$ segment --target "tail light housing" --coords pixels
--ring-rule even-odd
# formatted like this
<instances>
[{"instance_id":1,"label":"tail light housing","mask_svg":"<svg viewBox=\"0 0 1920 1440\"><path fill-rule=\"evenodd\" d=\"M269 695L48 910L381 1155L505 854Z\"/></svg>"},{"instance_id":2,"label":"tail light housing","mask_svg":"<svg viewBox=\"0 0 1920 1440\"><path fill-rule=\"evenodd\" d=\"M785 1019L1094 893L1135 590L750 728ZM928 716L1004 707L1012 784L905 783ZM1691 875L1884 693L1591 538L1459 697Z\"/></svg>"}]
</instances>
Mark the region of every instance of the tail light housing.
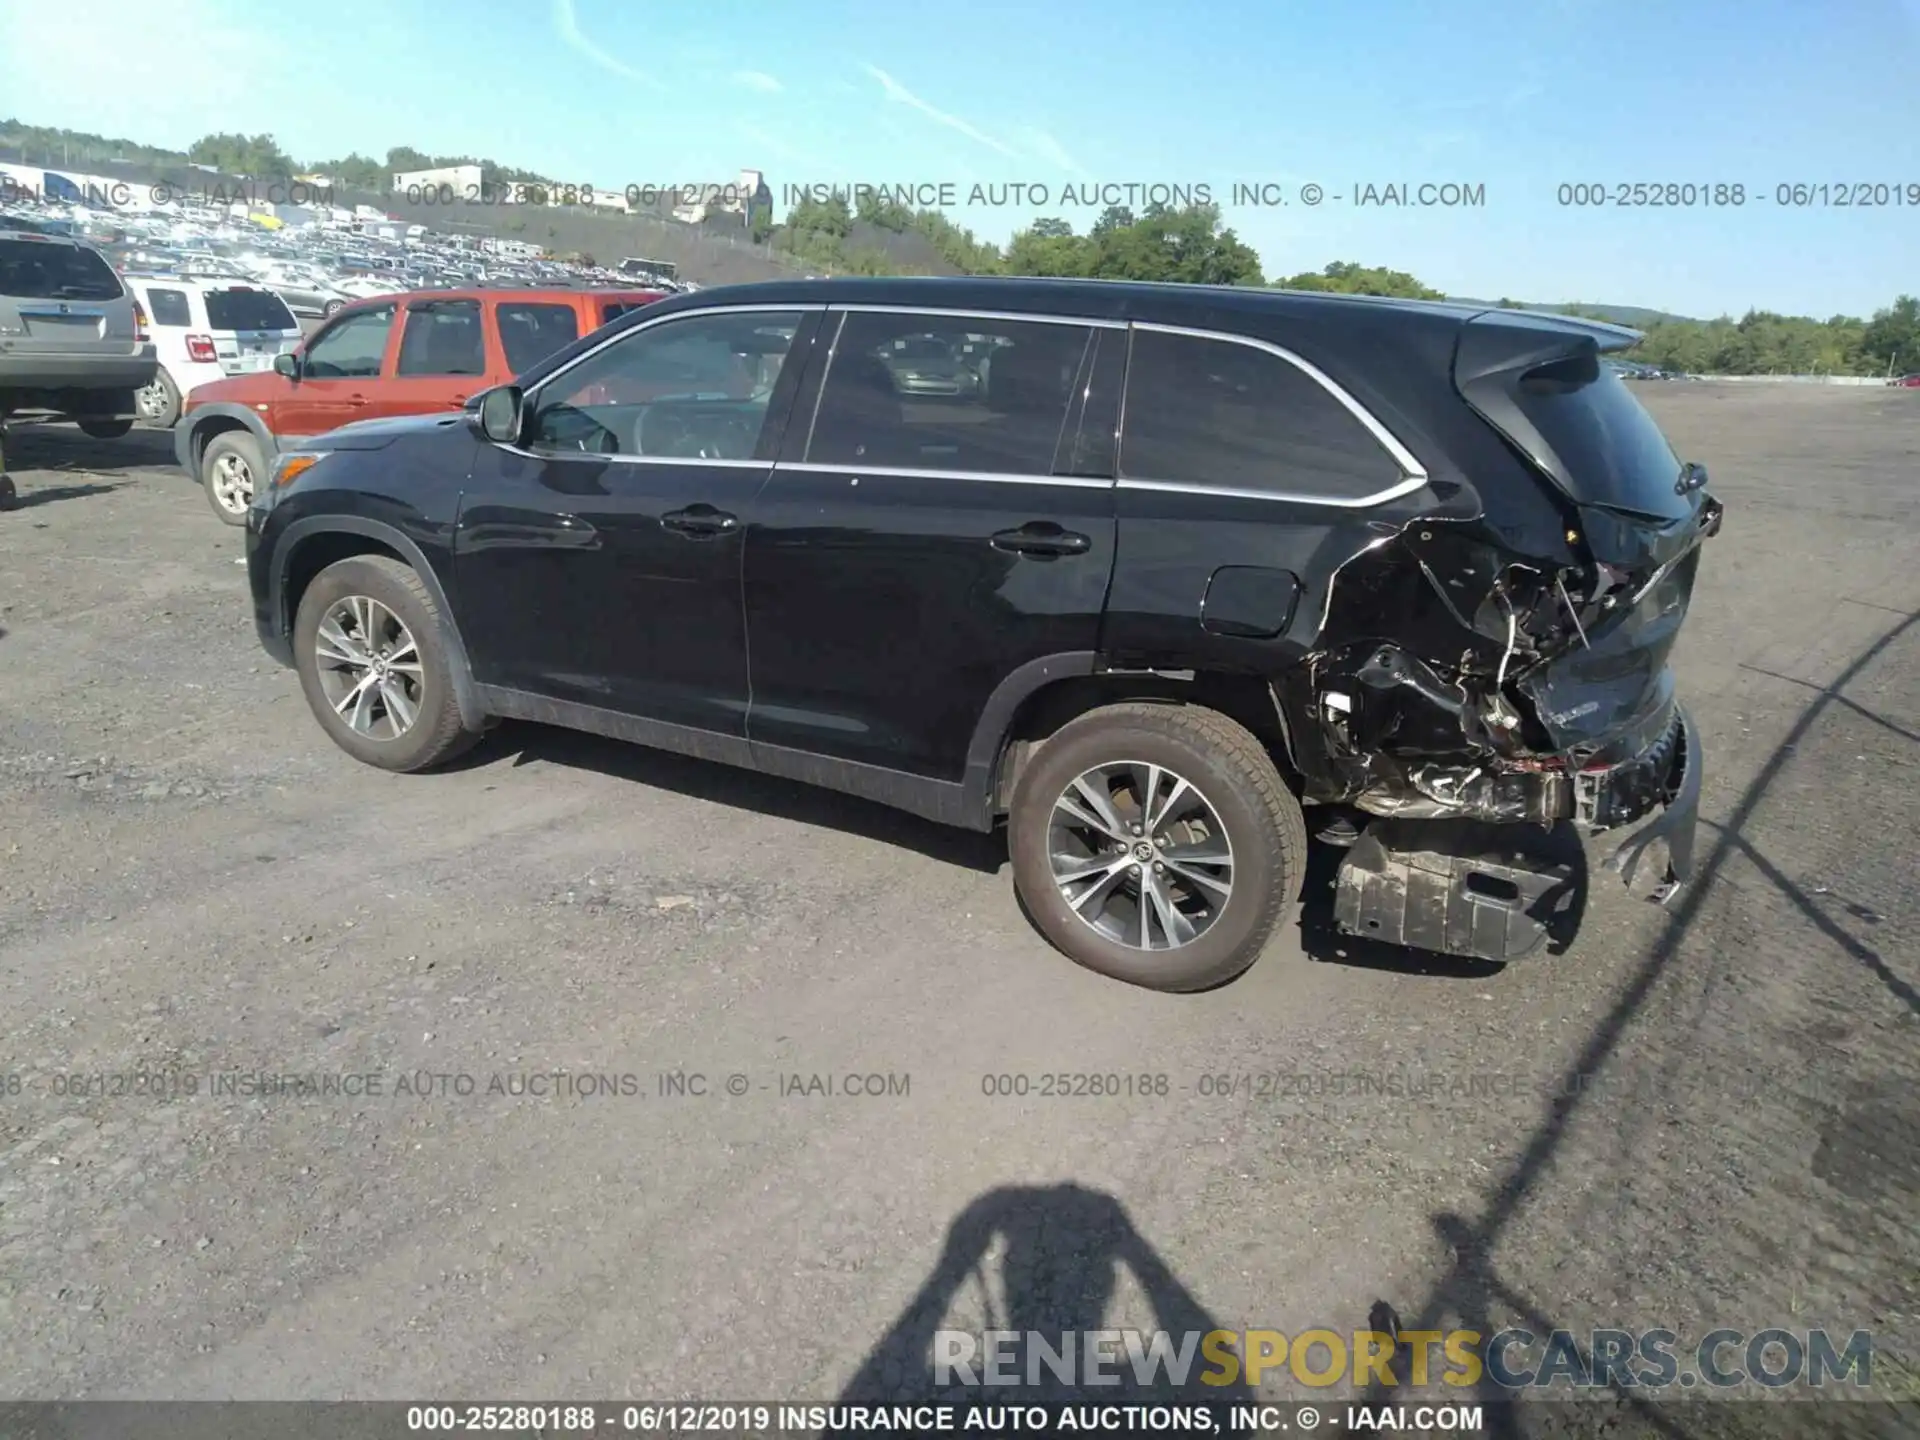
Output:
<instances>
[{"instance_id":1,"label":"tail light housing","mask_svg":"<svg viewBox=\"0 0 1920 1440\"><path fill-rule=\"evenodd\" d=\"M200 363L214 362L218 359L214 340L208 335L189 335L184 338L189 360Z\"/></svg>"},{"instance_id":2,"label":"tail light housing","mask_svg":"<svg viewBox=\"0 0 1920 1440\"><path fill-rule=\"evenodd\" d=\"M133 299L133 304L135 343L146 343L150 340L149 323L144 308L138 299Z\"/></svg>"}]
</instances>

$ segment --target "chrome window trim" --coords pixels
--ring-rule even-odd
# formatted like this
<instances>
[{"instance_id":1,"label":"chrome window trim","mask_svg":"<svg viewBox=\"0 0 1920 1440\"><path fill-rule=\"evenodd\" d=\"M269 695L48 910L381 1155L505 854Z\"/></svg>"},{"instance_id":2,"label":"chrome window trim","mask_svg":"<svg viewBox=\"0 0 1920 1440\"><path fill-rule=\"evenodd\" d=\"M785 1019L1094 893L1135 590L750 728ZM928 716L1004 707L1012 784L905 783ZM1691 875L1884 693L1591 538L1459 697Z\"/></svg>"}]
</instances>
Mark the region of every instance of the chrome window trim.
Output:
<instances>
[{"instance_id":1,"label":"chrome window trim","mask_svg":"<svg viewBox=\"0 0 1920 1440\"><path fill-rule=\"evenodd\" d=\"M835 310L852 313L920 314L943 318L975 319L1002 322L1024 322L1112 329L1127 329L1130 323L1126 321L1051 313L1014 312L963 308L931 307L903 303L893 304L867 303L836 303L829 307Z\"/></svg>"},{"instance_id":2,"label":"chrome window trim","mask_svg":"<svg viewBox=\"0 0 1920 1440\"><path fill-rule=\"evenodd\" d=\"M1257 490L1195 482L1178 482L1137 479L1122 479L1112 483L1120 490L1186 494L1349 509L1370 508L1421 490L1427 483L1425 476L1410 476L1393 486L1366 496L1355 498L1323 496L1273 490Z\"/></svg>"},{"instance_id":3,"label":"chrome window trim","mask_svg":"<svg viewBox=\"0 0 1920 1440\"><path fill-rule=\"evenodd\" d=\"M869 477L889 478L951 480L1111 489L1116 485L1111 479L1016 472L991 472L903 467L865 467L854 465L803 462L778 464L778 473L834 474L856 479Z\"/></svg>"},{"instance_id":4,"label":"chrome window trim","mask_svg":"<svg viewBox=\"0 0 1920 1440\"><path fill-rule=\"evenodd\" d=\"M559 450L541 451L490 442L500 451L545 463L557 460L574 460L610 464L670 466L697 466L710 468L771 470L774 464L772 460L728 459L705 457L685 457L628 455Z\"/></svg>"},{"instance_id":5,"label":"chrome window trim","mask_svg":"<svg viewBox=\"0 0 1920 1440\"><path fill-rule=\"evenodd\" d=\"M1316 382L1367 430L1403 473L1404 479L1378 492L1358 497L1324 496L1274 490L1259 490L1195 482L1180 482L1121 475L1119 488L1255 499L1347 509L1369 508L1423 489L1430 479L1427 469L1373 413L1341 385L1306 358L1274 342L1243 334L1136 321L1132 330L1235 345L1268 353L1291 365ZM1119 460L1124 463L1125 435L1124 412ZM1128 374L1133 375L1130 354Z\"/></svg>"}]
</instances>

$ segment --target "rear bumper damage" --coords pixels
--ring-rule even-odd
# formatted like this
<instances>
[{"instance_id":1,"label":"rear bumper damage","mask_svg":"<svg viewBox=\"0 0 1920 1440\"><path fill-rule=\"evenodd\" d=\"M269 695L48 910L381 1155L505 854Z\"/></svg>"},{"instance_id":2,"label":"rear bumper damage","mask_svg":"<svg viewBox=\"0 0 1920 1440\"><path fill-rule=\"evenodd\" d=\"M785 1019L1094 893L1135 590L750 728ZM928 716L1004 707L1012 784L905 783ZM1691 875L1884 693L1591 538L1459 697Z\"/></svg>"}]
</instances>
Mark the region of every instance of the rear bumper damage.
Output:
<instances>
[{"instance_id":1,"label":"rear bumper damage","mask_svg":"<svg viewBox=\"0 0 1920 1440\"><path fill-rule=\"evenodd\" d=\"M1392 944L1496 962L1515 960L1570 942L1584 906L1585 856L1570 836L1595 835L1644 822L1604 863L1632 887L1650 853L1661 852L1665 869L1651 899L1666 906L1692 881L1702 770L1697 728L1677 703L1655 744L1619 764L1585 769L1575 776L1527 777L1560 781L1558 787L1535 786L1530 793L1540 808L1559 809L1555 794L1572 810L1555 817L1572 822L1555 830L1482 819L1388 817L1372 822L1344 857L1335 879L1334 923L1344 933Z\"/></svg>"}]
</instances>

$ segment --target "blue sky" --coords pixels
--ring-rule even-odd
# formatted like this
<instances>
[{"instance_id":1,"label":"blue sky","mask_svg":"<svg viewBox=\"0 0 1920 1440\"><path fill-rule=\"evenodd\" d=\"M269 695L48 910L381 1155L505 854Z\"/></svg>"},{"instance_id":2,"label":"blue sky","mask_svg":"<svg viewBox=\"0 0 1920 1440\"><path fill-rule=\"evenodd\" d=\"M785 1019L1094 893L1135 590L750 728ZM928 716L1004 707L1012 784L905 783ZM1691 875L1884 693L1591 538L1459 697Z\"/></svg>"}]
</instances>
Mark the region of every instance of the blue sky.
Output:
<instances>
[{"instance_id":1,"label":"blue sky","mask_svg":"<svg viewBox=\"0 0 1920 1440\"><path fill-rule=\"evenodd\" d=\"M1773 197L1780 183L1920 185L1920 0L1501 0L1445 6L1414 0L1201 0L1191 8L1129 0L840 0L434 0L339 0L325 6L267 6L251 0L104 0L62 5L0 0L0 114L179 146L210 130L270 131L301 161L404 143L435 153L475 153L598 187L728 181L745 166L764 170L777 195L794 183L995 185L1206 184L1224 201L1235 184L1278 183L1290 204L1230 209L1227 219L1277 276L1343 259L1404 269L1455 295L1637 303L1701 316L1761 307L1802 314L1865 313L1920 285L1920 206L1783 208ZM1559 204L1561 183L1674 182L1744 184L1748 203L1735 209L1595 209ZM1355 184L1484 185L1479 208L1356 208ZM113 36L126 65L87 84L42 58L70 46L75 26ZM1052 201L957 210L954 217L997 242L1041 213L1093 218ZM1300 203L1306 183L1323 187L1318 208Z\"/></svg>"}]
</instances>

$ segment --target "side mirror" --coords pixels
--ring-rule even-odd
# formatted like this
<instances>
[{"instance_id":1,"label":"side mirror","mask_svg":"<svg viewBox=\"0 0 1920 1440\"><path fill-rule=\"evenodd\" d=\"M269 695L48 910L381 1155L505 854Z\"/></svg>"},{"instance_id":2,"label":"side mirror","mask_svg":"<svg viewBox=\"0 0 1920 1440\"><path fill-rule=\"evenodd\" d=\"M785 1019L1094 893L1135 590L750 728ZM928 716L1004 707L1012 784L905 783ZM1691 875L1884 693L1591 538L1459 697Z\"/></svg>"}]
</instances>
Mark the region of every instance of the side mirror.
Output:
<instances>
[{"instance_id":1,"label":"side mirror","mask_svg":"<svg viewBox=\"0 0 1920 1440\"><path fill-rule=\"evenodd\" d=\"M477 399L476 422L480 433L490 442L506 445L519 445L523 431L525 416L525 396L518 386L507 384L486 391Z\"/></svg>"},{"instance_id":2,"label":"side mirror","mask_svg":"<svg viewBox=\"0 0 1920 1440\"><path fill-rule=\"evenodd\" d=\"M274 357L272 367L274 372L296 382L300 376L300 358L296 353L282 352Z\"/></svg>"}]
</instances>

